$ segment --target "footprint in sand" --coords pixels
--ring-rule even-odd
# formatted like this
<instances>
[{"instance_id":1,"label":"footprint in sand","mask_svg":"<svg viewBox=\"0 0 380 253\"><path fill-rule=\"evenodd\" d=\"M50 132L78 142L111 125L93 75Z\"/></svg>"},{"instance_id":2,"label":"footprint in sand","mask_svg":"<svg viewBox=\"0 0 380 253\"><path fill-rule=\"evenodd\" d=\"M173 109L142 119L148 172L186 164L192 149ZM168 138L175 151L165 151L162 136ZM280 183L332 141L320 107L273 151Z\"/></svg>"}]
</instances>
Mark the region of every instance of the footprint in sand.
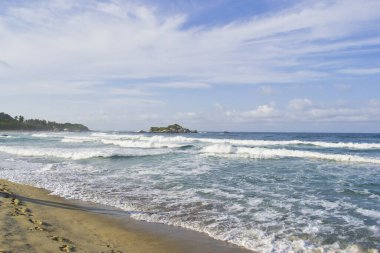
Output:
<instances>
[{"instance_id":1,"label":"footprint in sand","mask_svg":"<svg viewBox=\"0 0 380 253\"><path fill-rule=\"evenodd\" d=\"M45 231L45 228L41 227L47 224L43 222L44 221L32 219L28 219L29 222L35 225L35 226L29 228L29 230L36 231Z\"/></svg>"},{"instance_id":2,"label":"footprint in sand","mask_svg":"<svg viewBox=\"0 0 380 253\"><path fill-rule=\"evenodd\" d=\"M29 230L34 231L45 231L45 229L39 226L33 226L35 227L30 227Z\"/></svg>"},{"instance_id":3,"label":"footprint in sand","mask_svg":"<svg viewBox=\"0 0 380 253\"><path fill-rule=\"evenodd\" d=\"M29 217L31 212L30 209L29 209L25 207L20 208L16 207L14 211L15 214L20 215L27 216Z\"/></svg>"},{"instance_id":4,"label":"footprint in sand","mask_svg":"<svg viewBox=\"0 0 380 253\"><path fill-rule=\"evenodd\" d=\"M20 200L16 198L12 198L11 202L13 205L18 206L22 204Z\"/></svg>"},{"instance_id":5,"label":"footprint in sand","mask_svg":"<svg viewBox=\"0 0 380 253\"><path fill-rule=\"evenodd\" d=\"M103 252L102 250L102 253L121 253L123 252L118 250L112 249L109 250L111 251ZM113 245L109 244L105 245L108 247L106 248L113 248Z\"/></svg>"},{"instance_id":6,"label":"footprint in sand","mask_svg":"<svg viewBox=\"0 0 380 253\"><path fill-rule=\"evenodd\" d=\"M49 236L52 240L63 243L68 243L66 244L65 244L59 247L60 250L64 252L75 252L76 249L75 248L73 245L69 245L69 243L71 244L73 243L69 240L65 238L57 236L53 236L51 237Z\"/></svg>"},{"instance_id":7,"label":"footprint in sand","mask_svg":"<svg viewBox=\"0 0 380 253\"><path fill-rule=\"evenodd\" d=\"M51 239L55 241L61 242L72 243L71 241L65 238L57 236L52 236Z\"/></svg>"},{"instance_id":8,"label":"footprint in sand","mask_svg":"<svg viewBox=\"0 0 380 253\"><path fill-rule=\"evenodd\" d=\"M22 203L19 199L15 198L12 198L11 201L11 203L15 208L14 212L11 215L13 216L28 215L27 213L28 209L24 207L19 207L23 204Z\"/></svg>"},{"instance_id":9,"label":"footprint in sand","mask_svg":"<svg viewBox=\"0 0 380 253\"><path fill-rule=\"evenodd\" d=\"M31 210L25 207L19 208L20 207L15 207L14 211L10 214L13 216L27 216L27 217L31 216Z\"/></svg>"},{"instance_id":10,"label":"footprint in sand","mask_svg":"<svg viewBox=\"0 0 380 253\"><path fill-rule=\"evenodd\" d=\"M34 227L29 228L30 230L37 231L44 231L47 230L43 227L41 226L45 226L48 224L40 220L30 219L28 219L29 222L35 225Z\"/></svg>"},{"instance_id":11,"label":"footprint in sand","mask_svg":"<svg viewBox=\"0 0 380 253\"><path fill-rule=\"evenodd\" d=\"M29 219L29 223L30 222L34 224L42 226L43 225L48 225L46 223L40 220L33 219Z\"/></svg>"},{"instance_id":12,"label":"footprint in sand","mask_svg":"<svg viewBox=\"0 0 380 253\"><path fill-rule=\"evenodd\" d=\"M75 251L75 247L68 245L64 244L66 245L62 245L61 247L58 248L62 251L65 252L73 252Z\"/></svg>"}]
</instances>

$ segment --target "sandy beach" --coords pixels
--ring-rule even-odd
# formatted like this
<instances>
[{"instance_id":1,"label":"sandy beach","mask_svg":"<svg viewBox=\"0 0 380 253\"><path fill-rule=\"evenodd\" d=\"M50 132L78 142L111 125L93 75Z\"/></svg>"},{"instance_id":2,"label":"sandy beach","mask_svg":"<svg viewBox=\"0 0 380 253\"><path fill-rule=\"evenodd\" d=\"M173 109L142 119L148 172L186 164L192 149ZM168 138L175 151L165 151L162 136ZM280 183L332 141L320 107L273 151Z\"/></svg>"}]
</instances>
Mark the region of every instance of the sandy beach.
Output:
<instances>
[{"instance_id":1,"label":"sandy beach","mask_svg":"<svg viewBox=\"0 0 380 253\"><path fill-rule=\"evenodd\" d=\"M126 252L241 252L251 252L210 238L203 234L158 224L152 224L136 221L122 215L121 211L109 209L83 202L71 201L55 196L49 195L48 191L42 189L14 183L4 180L0 180L0 252Z\"/></svg>"}]
</instances>

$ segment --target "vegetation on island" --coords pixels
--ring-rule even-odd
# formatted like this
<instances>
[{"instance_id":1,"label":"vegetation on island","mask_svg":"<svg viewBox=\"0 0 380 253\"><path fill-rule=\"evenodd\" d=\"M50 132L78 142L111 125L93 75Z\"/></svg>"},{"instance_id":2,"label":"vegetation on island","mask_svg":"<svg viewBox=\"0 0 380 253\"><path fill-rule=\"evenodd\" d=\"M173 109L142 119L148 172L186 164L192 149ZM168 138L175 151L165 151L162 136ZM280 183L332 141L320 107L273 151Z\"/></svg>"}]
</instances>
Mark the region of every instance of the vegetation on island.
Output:
<instances>
[{"instance_id":1,"label":"vegetation on island","mask_svg":"<svg viewBox=\"0 0 380 253\"><path fill-rule=\"evenodd\" d=\"M152 133L197 133L197 130L190 130L181 126L177 124L173 124L166 127L151 127L149 132Z\"/></svg>"},{"instance_id":2,"label":"vegetation on island","mask_svg":"<svg viewBox=\"0 0 380 253\"><path fill-rule=\"evenodd\" d=\"M11 117L11 116L5 113L1 112L0 115L0 130L13 130L36 131L69 131L76 132L85 131L89 131L89 128L81 124L63 123L57 123L53 121L49 121L37 119L26 119L22 116Z\"/></svg>"}]
</instances>

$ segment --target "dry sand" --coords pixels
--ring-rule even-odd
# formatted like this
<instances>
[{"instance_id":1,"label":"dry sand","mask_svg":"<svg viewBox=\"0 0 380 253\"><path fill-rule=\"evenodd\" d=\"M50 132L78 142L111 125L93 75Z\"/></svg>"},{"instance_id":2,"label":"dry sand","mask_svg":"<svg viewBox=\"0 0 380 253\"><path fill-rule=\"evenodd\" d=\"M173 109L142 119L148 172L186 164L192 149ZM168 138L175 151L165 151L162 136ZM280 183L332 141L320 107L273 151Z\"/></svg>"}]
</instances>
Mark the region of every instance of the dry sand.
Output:
<instances>
[{"instance_id":1,"label":"dry sand","mask_svg":"<svg viewBox=\"0 0 380 253\"><path fill-rule=\"evenodd\" d=\"M214 240L200 233L184 230L163 225L151 224L135 221L121 214L122 212L76 201L69 201L59 197L50 195L48 191L41 189L13 183L0 179L0 252L108 252L142 252L146 253L153 252L161 253L214 252L251 252L226 243Z\"/></svg>"}]
</instances>

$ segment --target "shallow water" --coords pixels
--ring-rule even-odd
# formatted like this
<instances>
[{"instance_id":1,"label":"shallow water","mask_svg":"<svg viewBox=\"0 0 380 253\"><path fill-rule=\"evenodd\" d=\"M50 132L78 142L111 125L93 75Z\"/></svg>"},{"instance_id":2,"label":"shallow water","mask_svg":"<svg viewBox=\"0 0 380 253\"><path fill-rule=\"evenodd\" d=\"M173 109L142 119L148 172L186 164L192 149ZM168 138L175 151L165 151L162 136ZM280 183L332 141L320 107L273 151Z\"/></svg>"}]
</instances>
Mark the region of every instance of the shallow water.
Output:
<instances>
[{"instance_id":1,"label":"shallow water","mask_svg":"<svg viewBox=\"0 0 380 253\"><path fill-rule=\"evenodd\" d=\"M346 252L380 248L380 134L230 133L208 133L181 135L164 135L121 133L94 133L11 133L0 137L0 177L48 189L55 194L68 198L86 200L121 208L136 219L179 226L207 233L212 237L230 242L260 252L307 252L317 248L326 252L330 250Z\"/></svg>"}]
</instances>

